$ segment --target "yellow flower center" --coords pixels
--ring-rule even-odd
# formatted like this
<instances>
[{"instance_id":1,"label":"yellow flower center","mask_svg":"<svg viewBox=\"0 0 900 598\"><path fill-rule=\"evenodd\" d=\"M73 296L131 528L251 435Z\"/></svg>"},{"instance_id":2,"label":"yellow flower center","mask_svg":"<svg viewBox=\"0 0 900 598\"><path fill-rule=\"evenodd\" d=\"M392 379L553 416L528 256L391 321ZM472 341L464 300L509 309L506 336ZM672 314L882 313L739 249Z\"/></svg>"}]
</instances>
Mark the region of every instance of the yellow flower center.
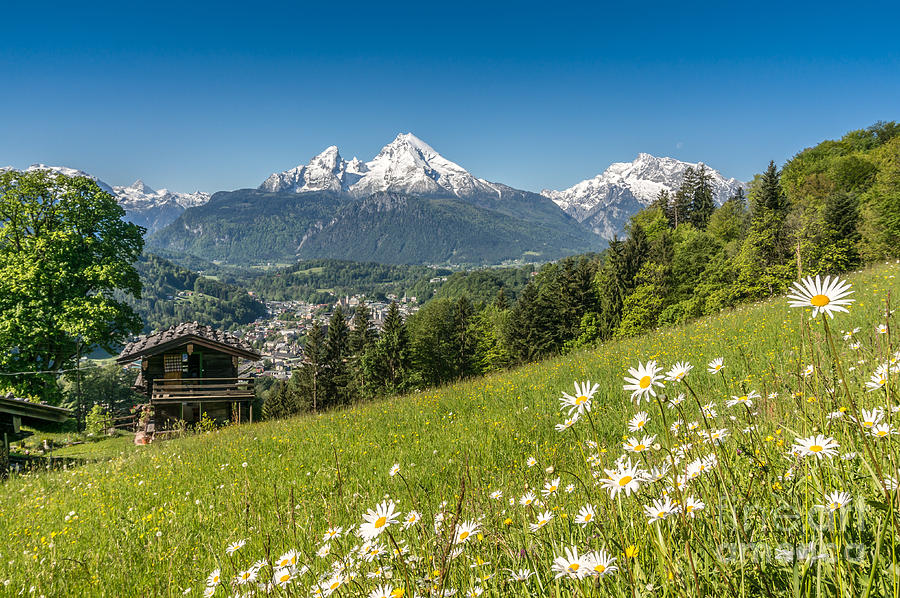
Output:
<instances>
[{"instance_id":1,"label":"yellow flower center","mask_svg":"<svg viewBox=\"0 0 900 598\"><path fill-rule=\"evenodd\" d=\"M581 395L576 398L575 405L580 405L588 401L588 397L584 395Z\"/></svg>"},{"instance_id":2,"label":"yellow flower center","mask_svg":"<svg viewBox=\"0 0 900 598\"><path fill-rule=\"evenodd\" d=\"M579 563L571 563L568 567L569 570L573 572L577 571L578 570L580 566Z\"/></svg>"},{"instance_id":3,"label":"yellow flower center","mask_svg":"<svg viewBox=\"0 0 900 598\"><path fill-rule=\"evenodd\" d=\"M827 305L830 303L830 299L827 295L819 294L814 296L810 300L811 304L816 307L822 307Z\"/></svg>"},{"instance_id":4,"label":"yellow flower center","mask_svg":"<svg viewBox=\"0 0 900 598\"><path fill-rule=\"evenodd\" d=\"M880 429L877 433L878 436L881 437L885 436L887 434L885 431L881 430Z\"/></svg>"},{"instance_id":5,"label":"yellow flower center","mask_svg":"<svg viewBox=\"0 0 900 598\"><path fill-rule=\"evenodd\" d=\"M646 375L640 379L639 384L639 385L641 389L645 389L649 387L652 381L652 380L651 376Z\"/></svg>"},{"instance_id":6,"label":"yellow flower center","mask_svg":"<svg viewBox=\"0 0 900 598\"><path fill-rule=\"evenodd\" d=\"M646 446L642 444L638 444L634 446L634 451L636 452L640 452L644 450L645 450Z\"/></svg>"},{"instance_id":7,"label":"yellow flower center","mask_svg":"<svg viewBox=\"0 0 900 598\"><path fill-rule=\"evenodd\" d=\"M383 527L386 523L386 518L387 517L383 516L377 519L375 523L375 528L379 528Z\"/></svg>"},{"instance_id":8,"label":"yellow flower center","mask_svg":"<svg viewBox=\"0 0 900 598\"><path fill-rule=\"evenodd\" d=\"M290 574L286 573L279 578L279 582L285 582L290 580Z\"/></svg>"},{"instance_id":9,"label":"yellow flower center","mask_svg":"<svg viewBox=\"0 0 900 598\"><path fill-rule=\"evenodd\" d=\"M623 476L618 482L621 487L625 486L633 480L632 476Z\"/></svg>"},{"instance_id":10,"label":"yellow flower center","mask_svg":"<svg viewBox=\"0 0 900 598\"><path fill-rule=\"evenodd\" d=\"M468 531L464 531L459 534L459 539L461 540L465 540L470 534Z\"/></svg>"},{"instance_id":11,"label":"yellow flower center","mask_svg":"<svg viewBox=\"0 0 900 598\"><path fill-rule=\"evenodd\" d=\"M332 590L337 588L340 586L340 582L336 581L329 586L329 589L333 589Z\"/></svg>"},{"instance_id":12,"label":"yellow flower center","mask_svg":"<svg viewBox=\"0 0 900 598\"><path fill-rule=\"evenodd\" d=\"M592 519L592 515L591 513L587 513L584 517L584 521L589 521Z\"/></svg>"},{"instance_id":13,"label":"yellow flower center","mask_svg":"<svg viewBox=\"0 0 900 598\"><path fill-rule=\"evenodd\" d=\"M823 450L823 447L819 445L813 445L809 447L809 451L812 452L819 452Z\"/></svg>"},{"instance_id":14,"label":"yellow flower center","mask_svg":"<svg viewBox=\"0 0 900 598\"><path fill-rule=\"evenodd\" d=\"M692 505L687 505L685 508L686 512L690 513L693 510L694 506Z\"/></svg>"},{"instance_id":15,"label":"yellow flower center","mask_svg":"<svg viewBox=\"0 0 900 598\"><path fill-rule=\"evenodd\" d=\"M663 518L667 514L666 511L660 511L657 516L659 518Z\"/></svg>"},{"instance_id":16,"label":"yellow flower center","mask_svg":"<svg viewBox=\"0 0 900 598\"><path fill-rule=\"evenodd\" d=\"M606 568L603 564L599 564L594 567L595 572L601 573L601 574L605 572Z\"/></svg>"}]
</instances>

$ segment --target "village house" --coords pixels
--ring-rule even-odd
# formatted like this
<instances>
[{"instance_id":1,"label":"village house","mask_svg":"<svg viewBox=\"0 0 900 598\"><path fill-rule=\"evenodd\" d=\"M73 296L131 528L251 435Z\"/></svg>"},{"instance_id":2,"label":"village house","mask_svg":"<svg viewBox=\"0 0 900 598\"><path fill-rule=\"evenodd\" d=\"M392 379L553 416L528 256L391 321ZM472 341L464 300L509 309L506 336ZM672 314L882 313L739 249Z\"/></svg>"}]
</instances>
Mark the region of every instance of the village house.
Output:
<instances>
[{"instance_id":1,"label":"village house","mask_svg":"<svg viewBox=\"0 0 900 598\"><path fill-rule=\"evenodd\" d=\"M119 364L128 364L139 360L141 371L135 383L136 390L146 395L153 410L153 430L165 429L178 420L191 424L196 423L204 416L220 422L253 420L252 403L254 396L254 378L239 376L238 372L248 369L240 364L260 361L262 356L246 342L233 335L194 322L176 325L158 333L141 338L126 345L117 360Z\"/></svg>"}]
</instances>

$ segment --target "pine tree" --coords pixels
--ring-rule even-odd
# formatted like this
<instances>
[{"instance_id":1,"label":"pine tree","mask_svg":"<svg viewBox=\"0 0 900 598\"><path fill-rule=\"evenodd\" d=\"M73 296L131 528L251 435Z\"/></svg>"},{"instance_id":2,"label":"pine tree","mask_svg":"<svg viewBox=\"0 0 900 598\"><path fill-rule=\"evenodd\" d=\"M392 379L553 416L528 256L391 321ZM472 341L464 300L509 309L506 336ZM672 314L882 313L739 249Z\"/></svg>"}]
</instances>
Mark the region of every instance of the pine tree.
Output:
<instances>
[{"instance_id":1,"label":"pine tree","mask_svg":"<svg viewBox=\"0 0 900 598\"><path fill-rule=\"evenodd\" d=\"M454 379L470 375L473 371L474 344L469 333L470 321L474 313L474 309L467 296L463 295L457 301L454 307L453 320L454 362L452 366Z\"/></svg>"},{"instance_id":2,"label":"pine tree","mask_svg":"<svg viewBox=\"0 0 900 598\"><path fill-rule=\"evenodd\" d=\"M365 359L365 366L373 383L389 393L393 393L405 389L409 380L411 359L409 338L406 326L396 302L392 302L385 317L381 334L375 344L367 353Z\"/></svg>"},{"instance_id":3,"label":"pine tree","mask_svg":"<svg viewBox=\"0 0 900 598\"><path fill-rule=\"evenodd\" d=\"M349 334L349 345L350 353L354 356L361 356L375 340L375 331L372 326L371 317L371 312L364 299L361 299L359 304L355 308L354 315L351 322L351 330Z\"/></svg>"},{"instance_id":4,"label":"pine tree","mask_svg":"<svg viewBox=\"0 0 900 598\"><path fill-rule=\"evenodd\" d=\"M263 405L263 417L267 420L273 420L282 418L285 414L285 408L283 400L283 389L284 383L278 380L269 390Z\"/></svg>"},{"instance_id":5,"label":"pine tree","mask_svg":"<svg viewBox=\"0 0 900 598\"><path fill-rule=\"evenodd\" d=\"M503 288L501 287L498 291L493 303L496 308L500 310L504 310L509 309L510 305L509 301L505 293Z\"/></svg>"},{"instance_id":6,"label":"pine tree","mask_svg":"<svg viewBox=\"0 0 900 598\"><path fill-rule=\"evenodd\" d=\"M672 201L673 224L676 228L679 224L689 223L691 219L691 212L693 201L693 196L696 185L696 174L693 168L690 167L685 170L681 184Z\"/></svg>"},{"instance_id":7,"label":"pine tree","mask_svg":"<svg viewBox=\"0 0 900 598\"><path fill-rule=\"evenodd\" d=\"M330 402L340 404L348 401L347 390L350 381L349 368L347 361L350 353L349 346L349 336L350 332L342 308L338 305L330 319L325 341L325 362L327 374L327 389Z\"/></svg>"},{"instance_id":8,"label":"pine tree","mask_svg":"<svg viewBox=\"0 0 900 598\"><path fill-rule=\"evenodd\" d=\"M771 161L766 171L761 178L761 183L752 208L754 218L764 217L769 213L782 218L785 216L789 206L787 198L782 188L780 180L780 174L775 165L774 161Z\"/></svg>"},{"instance_id":9,"label":"pine tree","mask_svg":"<svg viewBox=\"0 0 900 598\"><path fill-rule=\"evenodd\" d=\"M355 310L351 325L351 330L349 334L349 363L352 379L352 387L351 391L354 396L364 396L367 391L367 373L363 363L365 354L373 345L376 339L376 333L372 325L370 316L371 312L363 299L361 299Z\"/></svg>"},{"instance_id":10,"label":"pine tree","mask_svg":"<svg viewBox=\"0 0 900 598\"><path fill-rule=\"evenodd\" d=\"M657 197L651 205L651 207L660 209L666 217L669 222L670 227L675 227L675 212L672 198L666 189L661 189Z\"/></svg>"},{"instance_id":11,"label":"pine tree","mask_svg":"<svg viewBox=\"0 0 900 598\"><path fill-rule=\"evenodd\" d=\"M298 386L301 392L308 398L314 412L322 405L323 390L328 387L326 370L325 349L325 335L321 326L318 322L314 322L307 336L304 352L304 359L300 371Z\"/></svg>"},{"instance_id":12,"label":"pine tree","mask_svg":"<svg viewBox=\"0 0 900 598\"><path fill-rule=\"evenodd\" d=\"M624 301L628 291L627 273L625 253L625 242L615 238L610 243L606 253L606 259L596 278L595 286L599 289L600 316L599 333L600 338L609 338L618 327L621 317Z\"/></svg>"},{"instance_id":13,"label":"pine tree","mask_svg":"<svg viewBox=\"0 0 900 598\"><path fill-rule=\"evenodd\" d=\"M705 229L711 216L715 209L715 204L710 181L711 177L702 163L695 174L692 195L689 221L698 229Z\"/></svg>"}]
</instances>

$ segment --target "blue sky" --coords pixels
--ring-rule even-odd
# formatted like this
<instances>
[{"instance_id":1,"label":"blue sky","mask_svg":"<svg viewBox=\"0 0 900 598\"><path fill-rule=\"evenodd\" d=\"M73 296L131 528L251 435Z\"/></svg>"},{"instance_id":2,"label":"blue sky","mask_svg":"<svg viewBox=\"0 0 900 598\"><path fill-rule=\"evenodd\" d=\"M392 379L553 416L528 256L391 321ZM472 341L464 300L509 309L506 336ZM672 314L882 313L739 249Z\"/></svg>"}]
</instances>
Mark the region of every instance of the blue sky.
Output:
<instances>
[{"instance_id":1,"label":"blue sky","mask_svg":"<svg viewBox=\"0 0 900 598\"><path fill-rule=\"evenodd\" d=\"M477 176L526 189L564 188L642 152L707 163L728 175L747 180L773 159L780 163L805 147L881 120L900 120L900 48L894 30L900 11L895 3L656 3L482 3L264 3L46 3L14 2L4 8L4 32L0 39L0 70L5 85L0 97L0 164L22 167L39 162L82 168L113 184L126 184L141 176L148 185L184 191L233 189L258 185L270 172L290 168L335 143L345 157L369 159L398 133L411 131Z\"/></svg>"}]
</instances>

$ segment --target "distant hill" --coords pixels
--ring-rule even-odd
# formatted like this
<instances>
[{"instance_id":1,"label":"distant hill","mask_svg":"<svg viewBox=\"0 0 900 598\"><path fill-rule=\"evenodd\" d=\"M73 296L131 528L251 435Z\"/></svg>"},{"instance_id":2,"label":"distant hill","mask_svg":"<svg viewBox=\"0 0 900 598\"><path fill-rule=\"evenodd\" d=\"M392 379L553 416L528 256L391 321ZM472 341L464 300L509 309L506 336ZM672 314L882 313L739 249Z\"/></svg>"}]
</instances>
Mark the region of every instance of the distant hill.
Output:
<instances>
[{"instance_id":1,"label":"distant hill","mask_svg":"<svg viewBox=\"0 0 900 598\"><path fill-rule=\"evenodd\" d=\"M152 254L142 256L135 264L143 286L141 299L130 298L129 301L145 322L145 332L187 321L198 321L218 328L227 329L249 323L266 314L265 306L247 294L246 289L202 276Z\"/></svg>"}]
</instances>

